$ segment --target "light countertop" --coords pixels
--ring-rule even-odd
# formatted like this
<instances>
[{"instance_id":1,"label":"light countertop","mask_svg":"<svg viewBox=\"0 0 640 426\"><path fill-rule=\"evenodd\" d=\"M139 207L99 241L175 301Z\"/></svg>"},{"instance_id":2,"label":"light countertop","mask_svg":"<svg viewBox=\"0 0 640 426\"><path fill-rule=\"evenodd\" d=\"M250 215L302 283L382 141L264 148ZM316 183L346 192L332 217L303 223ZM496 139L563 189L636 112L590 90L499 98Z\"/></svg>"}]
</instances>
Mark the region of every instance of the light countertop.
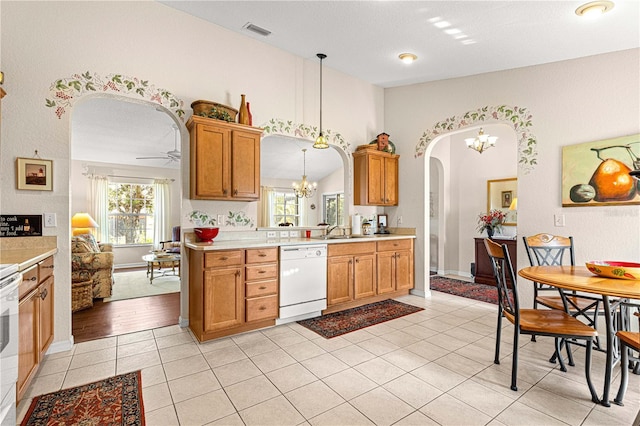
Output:
<instances>
[{"instance_id":1,"label":"light countertop","mask_svg":"<svg viewBox=\"0 0 640 426\"><path fill-rule=\"evenodd\" d=\"M31 248L29 249L10 249L8 250L4 249L0 251L0 255L1 263L8 264L19 264L19 271L23 271L35 264L48 257L57 253L58 249L56 248Z\"/></svg>"}]
</instances>

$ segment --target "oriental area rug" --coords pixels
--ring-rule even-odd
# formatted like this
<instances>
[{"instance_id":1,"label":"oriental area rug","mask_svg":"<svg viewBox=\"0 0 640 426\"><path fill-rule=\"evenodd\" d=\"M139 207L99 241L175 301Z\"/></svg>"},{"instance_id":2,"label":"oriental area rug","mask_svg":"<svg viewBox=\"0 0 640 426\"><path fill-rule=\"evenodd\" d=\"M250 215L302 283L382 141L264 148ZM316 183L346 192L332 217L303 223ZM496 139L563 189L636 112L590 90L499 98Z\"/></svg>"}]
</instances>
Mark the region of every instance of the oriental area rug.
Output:
<instances>
[{"instance_id":1,"label":"oriental area rug","mask_svg":"<svg viewBox=\"0 0 640 426\"><path fill-rule=\"evenodd\" d=\"M493 304L498 305L498 293L495 286L480 284L439 276L430 276L430 289L433 290L450 294ZM509 290L510 294L511 296L511 290Z\"/></svg>"},{"instance_id":2,"label":"oriental area rug","mask_svg":"<svg viewBox=\"0 0 640 426\"><path fill-rule=\"evenodd\" d=\"M138 425L145 425L142 399L141 372L135 371L96 382L35 397L21 425Z\"/></svg>"},{"instance_id":3,"label":"oriental area rug","mask_svg":"<svg viewBox=\"0 0 640 426\"><path fill-rule=\"evenodd\" d=\"M332 338L367 327L398 318L423 310L423 308L410 305L390 299L377 302L354 308L309 319L298 321L299 324L309 329L326 338Z\"/></svg>"}]
</instances>

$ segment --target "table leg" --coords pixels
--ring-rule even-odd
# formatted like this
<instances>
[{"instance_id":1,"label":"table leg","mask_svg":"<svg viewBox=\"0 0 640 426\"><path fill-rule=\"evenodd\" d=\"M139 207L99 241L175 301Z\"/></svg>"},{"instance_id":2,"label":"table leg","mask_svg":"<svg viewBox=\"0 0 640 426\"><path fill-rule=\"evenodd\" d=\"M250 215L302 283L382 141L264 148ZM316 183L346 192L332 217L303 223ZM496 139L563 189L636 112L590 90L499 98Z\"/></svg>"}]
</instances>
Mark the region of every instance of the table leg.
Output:
<instances>
[{"instance_id":1,"label":"table leg","mask_svg":"<svg viewBox=\"0 0 640 426\"><path fill-rule=\"evenodd\" d=\"M605 320L607 333L606 346L606 358L605 369L604 388L603 395L601 399L601 404L606 407L610 407L609 396L613 364L614 339L616 338L614 328L610 302L608 296L603 296L603 302L605 314Z\"/></svg>"},{"instance_id":2,"label":"table leg","mask_svg":"<svg viewBox=\"0 0 640 426\"><path fill-rule=\"evenodd\" d=\"M154 277L154 267L152 263L151 270L150 279L150 283L151 285Z\"/></svg>"}]
</instances>

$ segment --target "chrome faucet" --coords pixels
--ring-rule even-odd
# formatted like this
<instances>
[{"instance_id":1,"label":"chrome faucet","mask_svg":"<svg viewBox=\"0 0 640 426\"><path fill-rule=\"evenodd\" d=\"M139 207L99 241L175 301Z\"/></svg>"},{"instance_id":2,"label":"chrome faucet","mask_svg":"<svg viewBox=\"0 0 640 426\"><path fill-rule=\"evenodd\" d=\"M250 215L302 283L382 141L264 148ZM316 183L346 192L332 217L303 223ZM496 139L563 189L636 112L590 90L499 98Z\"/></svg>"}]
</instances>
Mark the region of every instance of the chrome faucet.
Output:
<instances>
[{"instance_id":1,"label":"chrome faucet","mask_svg":"<svg viewBox=\"0 0 640 426\"><path fill-rule=\"evenodd\" d=\"M327 226L326 230L326 234L327 236L331 234L331 233L334 229L338 228L338 225L333 225L335 226Z\"/></svg>"}]
</instances>

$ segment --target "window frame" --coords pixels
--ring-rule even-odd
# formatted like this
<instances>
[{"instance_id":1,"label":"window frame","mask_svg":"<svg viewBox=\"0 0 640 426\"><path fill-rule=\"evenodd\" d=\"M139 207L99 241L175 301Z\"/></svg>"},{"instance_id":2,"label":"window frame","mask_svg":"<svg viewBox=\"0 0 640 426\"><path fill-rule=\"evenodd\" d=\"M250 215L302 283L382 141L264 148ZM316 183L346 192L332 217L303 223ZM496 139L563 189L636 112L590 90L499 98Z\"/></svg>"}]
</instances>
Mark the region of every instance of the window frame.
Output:
<instances>
[{"instance_id":1,"label":"window frame","mask_svg":"<svg viewBox=\"0 0 640 426\"><path fill-rule=\"evenodd\" d=\"M108 204L108 242L116 247L153 246L155 197L153 184L130 182L116 182L110 181L107 194ZM115 201L113 197L121 193L124 186L129 186L129 193L126 198L129 203L129 212L112 211L111 204L119 205L116 197ZM135 220L136 216L139 221L142 217L143 226L134 227L118 226L122 222L126 223L129 220ZM139 213L131 212L131 207L136 200L142 200L144 205ZM132 187L142 187L137 193L143 193L146 191L148 194L141 198L137 197L132 197ZM135 241L126 242L132 231ZM122 237L118 235L120 229L124 229ZM119 238L125 238L125 242L119 242ZM141 233L144 238L139 240ZM141 211L146 209L146 213Z\"/></svg>"}]
</instances>

